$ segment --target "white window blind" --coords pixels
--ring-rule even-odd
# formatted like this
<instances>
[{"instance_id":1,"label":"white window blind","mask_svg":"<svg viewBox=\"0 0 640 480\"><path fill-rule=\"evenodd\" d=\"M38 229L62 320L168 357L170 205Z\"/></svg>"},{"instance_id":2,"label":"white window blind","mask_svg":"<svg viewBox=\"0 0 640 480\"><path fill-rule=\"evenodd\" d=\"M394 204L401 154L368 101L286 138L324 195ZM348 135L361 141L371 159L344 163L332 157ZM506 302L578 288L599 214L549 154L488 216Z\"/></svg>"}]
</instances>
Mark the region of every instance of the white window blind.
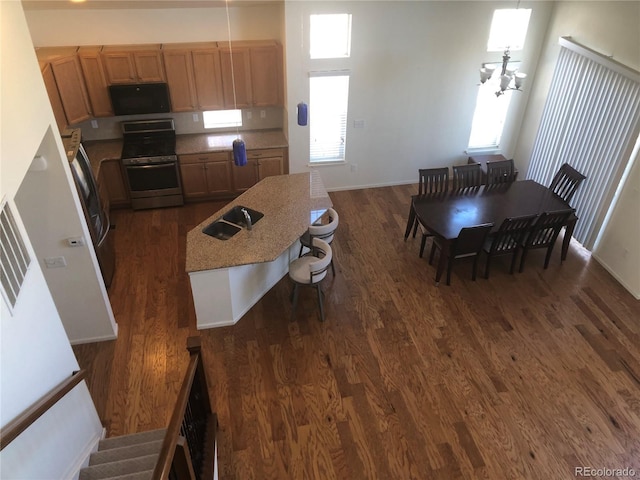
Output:
<instances>
[{"instance_id":1,"label":"white window blind","mask_svg":"<svg viewBox=\"0 0 640 480\"><path fill-rule=\"evenodd\" d=\"M633 148L640 131L640 73L633 70L563 37L560 41L561 49L533 149L527 177L547 186L562 163L568 163L587 177L580 186L571 203L576 209L579 219L573 236L588 249L592 249L613 199L620 180L630 159Z\"/></svg>"},{"instance_id":2,"label":"white window blind","mask_svg":"<svg viewBox=\"0 0 640 480\"><path fill-rule=\"evenodd\" d=\"M345 161L346 133L349 82L349 76L343 73L328 72L312 73L310 80L310 162Z\"/></svg>"},{"instance_id":3,"label":"white window blind","mask_svg":"<svg viewBox=\"0 0 640 480\"><path fill-rule=\"evenodd\" d=\"M0 250L1 282L3 295L11 309L15 306L21 287L31 260L16 224L8 203L4 201L0 211Z\"/></svg>"}]
</instances>

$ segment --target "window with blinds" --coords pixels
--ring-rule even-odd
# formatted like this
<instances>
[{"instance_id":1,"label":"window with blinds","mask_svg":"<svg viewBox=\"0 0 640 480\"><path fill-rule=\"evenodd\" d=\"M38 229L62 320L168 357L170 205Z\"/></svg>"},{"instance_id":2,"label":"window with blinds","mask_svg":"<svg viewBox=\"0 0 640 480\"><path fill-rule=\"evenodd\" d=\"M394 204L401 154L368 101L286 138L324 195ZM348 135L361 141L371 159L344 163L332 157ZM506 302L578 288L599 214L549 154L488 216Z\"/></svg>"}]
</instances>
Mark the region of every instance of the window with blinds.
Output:
<instances>
[{"instance_id":1,"label":"window with blinds","mask_svg":"<svg viewBox=\"0 0 640 480\"><path fill-rule=\"evenodd\" d=\"M607 214L613 203L616 191L625 171L629 165L635 143L640 133L640 73L590 49L577 44L567 37L561 37L560 42L561 48L533 148L527 177L547 186L561 165L566 162L587 177L575 194L571 202L579 218L574 234L575 239L591 250L594 246Z\"/></svg>"},{"instance_id":2,"label":"window with blinds","mask_svg":"<svg viewBox=\"0 0 640 480\"><path fill-rule=\"evenodd\" d=\"M1 283L3 296L11 310L15 305L22 285L31 260L16 224L8 203L9 202L3 201L0 212L0 249Z\"/></svg>"},{"instance_id":3,"label":"window with blinds","mask_svg":"<svg viewBox=\"0 0 640 480\"><path fill-rule=\"evenodd\" d=\"M349 76L342 73L338 74L328 72L312 74L310 78L310 162L332 162L345 160L346 133L349 81Z\"/></svg>"}]
</instances>

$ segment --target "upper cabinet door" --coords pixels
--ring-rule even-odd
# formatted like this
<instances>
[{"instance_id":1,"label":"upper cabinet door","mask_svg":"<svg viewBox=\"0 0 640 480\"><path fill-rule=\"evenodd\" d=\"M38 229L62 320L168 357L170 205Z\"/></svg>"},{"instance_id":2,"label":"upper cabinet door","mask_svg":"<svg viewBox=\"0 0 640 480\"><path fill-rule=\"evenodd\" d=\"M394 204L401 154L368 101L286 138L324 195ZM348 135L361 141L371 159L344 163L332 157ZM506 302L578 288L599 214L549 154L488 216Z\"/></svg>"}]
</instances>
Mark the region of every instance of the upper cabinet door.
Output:
<instances>
[{"instance_id":1,"label":"upper cabinet door","mask_svg":"<svg viewBox=\"0 0 640 480\"><path fill-rule=\"evenodd\" d=\"M251 92L251 77L250 54L249 48L232 46L232 51L227 47L221 47L220 52L224 105L227 109L251 107L253 104ZM231 67L231 60L233 57L233 71Z\"/></svg>"},{"instance_id":2,"label":"upper cabinet door","mask_svg":"<svg viewBox=\"0 0 640 480\"><path fill-rule=\"evenodd\" d=\"M78 55L81 65L92 110L95 117L106 117L114 115L110 100L105 72L100 57L100 51L101 47L80 47L78 51Z\"/></svg>"},{"instance_id":3,"label":"upper cabinet door","mask_svg":"<svg viewBox=\"0 0 640 480\"><path fill-rule=\"evenodd\" d=\"M110 45L103 47L102 56L108 83L110 84L145 83L164 82L166 80L160 47L160 45Z\"/></svg>"},{"instance_id":4,"label":"upper cabinet door","mask_svg":"<svg viewBox=\"0 0 640 480\"><path fill-rule=\"evenodd\" d=\"M251 77L253 106L257 107L282 105L282 58L280 47L276 44L262 47L253 47L250 49L251 63Z\"/></svg>"},{"instance_id":5,"label":"upper cabinet door","mask_svg":"<svg viewBox=\"0 0 640 480\"><path fill-rule=\"evenodd\" d=\"M51 66L49 63L45 63L42 68L42 73L44 81L45 87L47 91L56 121L58 127L61 132L66 128L68 124L58 89L55 80Z\"/></svg>"},{"instance_id":6,"label":"upper cabinet door","mask_svg":"<svg viewBox=\"0 0 640 480\"><path fill-rule=\"evenodd\" d=\"M201 110L215 110L224 108L224 104L223 89L220 57L218 49L207 49L203 50L193 50L192 55L194 70L194 77L195 87L198 105Z\"/></svg>"},{"instance_id":7,"label":"upper cabinet door","mask_svg":"<svg viewBox=\"0 0 640 480\"><path fill-rule=\"evenodd\" d=\"M168 86L171 98L172 111L176 112L191 111L196 110L197 106L196 102L193 75L193 68L191 54L191 50L165 50L163 54Z\"/></svg>"},{"instance_id":8,"label":"upper cabinet door","mask_svg":"<svg viewBox=\"0 0 640 480\"><path fill-rule=\"evenodd\" d=\"M76 55L67 57L63 57L55 59L50 62L58 89L67 120L69 124L76 124L91 118L91 111L85 86L80 64Z\"/></svg>"}]
</instances>

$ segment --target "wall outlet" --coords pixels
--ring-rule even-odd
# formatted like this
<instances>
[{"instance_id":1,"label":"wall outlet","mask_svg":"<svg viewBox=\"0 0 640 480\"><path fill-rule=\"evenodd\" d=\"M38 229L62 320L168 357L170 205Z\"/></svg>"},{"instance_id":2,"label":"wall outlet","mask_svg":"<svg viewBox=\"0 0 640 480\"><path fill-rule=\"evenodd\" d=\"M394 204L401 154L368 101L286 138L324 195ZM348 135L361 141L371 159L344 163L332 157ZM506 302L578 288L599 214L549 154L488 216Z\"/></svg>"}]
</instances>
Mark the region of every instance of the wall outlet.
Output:
<instances>
[{"instance_id":1,"label":"wall outlet","mask_svg":"<svg viewBox=\"0 0 640 480\"><path fill-rule=\"evenodd\" d=\"M194 113L192 117L193 118L193 122L197 122L199 121L199 117L197 113Z\"/></svg>"},{"instance_id":2,"label":"wall outlet","mask_svg":"<svg viewBox=\"0 0 640 480\"><path fill-rule=\"evenodd\" d=\"M94 119L95 120L91 120L91 127L95 129L99 128L98 127L98 121Z\"/></svg>"},{"instance_id":3,"label":"wall outlet","mask_svg":"<svg viewBox=\"0 0 640 480\"><path fill-rule=\"evenodd\" d=\"M265 117L266 119L266 110L260 110L260 118L264 119Z\"/></svg>"},{"instance_id":4,"label":"wall outlet","mask_svg":"<svg viewBox=\"0 0 640 480\"><path fill-rule=\"evenodd\" d=\"M250 111L249 110L246 114L246 118L249 120L252 119L252 112Z\"/></svg>"},{"instance_id":5,"label":"wall outlet","mask_svg":"<svg viewBox=\"0 0 640 480\"><path fill-rule=\"evenodd\" d=\"M81 237L71 237L67 239L69 246L73 247L84 246L85 242L84 238L80 236Z\"/></svg>"},{"instance_id":6,"label":"wall outlet","mask_svg":"<svg viewBox=\"0 0 640 480\"><path fill-rule=\"evenodd\" d=\"M46 267L49 268L57 268L66 267L66 261L65 257L61 256L57 257L50 257L44 258L44 262Z\"/></svg>"},{"instance_id":7,"label":"wall outlet","mask_svg":"<svg viewBox=\"0 0 640 480\"><path fill-rule=\"evenodd\" d=\"M350 169L351 172L354 173L352 172L357 172L358 165L356 164L351 164Z\"/></svg>"},{"instance_id":8,"label":"wall outlet","mask_svg":"<svg viewBox=\"0 0 640 480\"><path fill-rule=\"evenodd\" d=\"M365 127L365 121L361 119L359 119L353 121L353 127L357 129L361 129Z\"/></svg>"}]
</instances>

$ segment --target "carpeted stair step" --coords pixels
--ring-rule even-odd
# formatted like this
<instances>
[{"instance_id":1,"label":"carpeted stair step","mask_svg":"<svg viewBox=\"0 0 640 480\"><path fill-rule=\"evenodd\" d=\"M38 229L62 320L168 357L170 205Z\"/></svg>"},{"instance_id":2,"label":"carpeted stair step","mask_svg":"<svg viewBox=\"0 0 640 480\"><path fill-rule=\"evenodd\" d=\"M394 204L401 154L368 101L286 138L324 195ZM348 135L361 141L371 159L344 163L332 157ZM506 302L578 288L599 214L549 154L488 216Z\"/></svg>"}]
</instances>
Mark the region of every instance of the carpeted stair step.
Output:
<instances>
[{"instance_id":1,"label":"carpeted stair step","mask_svg":"<svg viewBox=\"0 0 640 480\"><path fill-rule=\"evenodd\" d=\"M130 474L120 475L115 477L111 477L103 480L151 480L153 474L153 470L147 470L149 471L139 472Z\"/></svg>"},{"instance_id":2,"label":"carpeted stair step","mask_svg":"<svg viewBox=\"0 0 640 480\"><path fill-rule=\"evenodd\" d=\"M90 457L89 466L97 465L111 462L145 456L159 453L161 449L163 441L162 439L154 441L125 446L110 448L92 453Z\"/></svg>"},{"instance_id":3,"label":"carpeted stair step","mask_svg":"<svg viewBox=\"0 0 640 480\"><path fill-rule=\"evenodd\" d=\"M114 448L118 448L128 446L160 440L164 440L163 439L167 429L157 429L138 433L114 437L107 438L100 441L98 449L99 451Z\"/></svg>"},{"instance_id":4,"label":"carpeted stair step","mask_svg":"<svg viewBox=\"0 0 640 480\"><path fill-rule=\"evenodd\" d=\"M159 455L153 454L119 461L95 465L83 468L80 472L79 480L95 480L112 479L131 474L139 474L151 471L155 468Z\"/></svg>"}]
</instances>

